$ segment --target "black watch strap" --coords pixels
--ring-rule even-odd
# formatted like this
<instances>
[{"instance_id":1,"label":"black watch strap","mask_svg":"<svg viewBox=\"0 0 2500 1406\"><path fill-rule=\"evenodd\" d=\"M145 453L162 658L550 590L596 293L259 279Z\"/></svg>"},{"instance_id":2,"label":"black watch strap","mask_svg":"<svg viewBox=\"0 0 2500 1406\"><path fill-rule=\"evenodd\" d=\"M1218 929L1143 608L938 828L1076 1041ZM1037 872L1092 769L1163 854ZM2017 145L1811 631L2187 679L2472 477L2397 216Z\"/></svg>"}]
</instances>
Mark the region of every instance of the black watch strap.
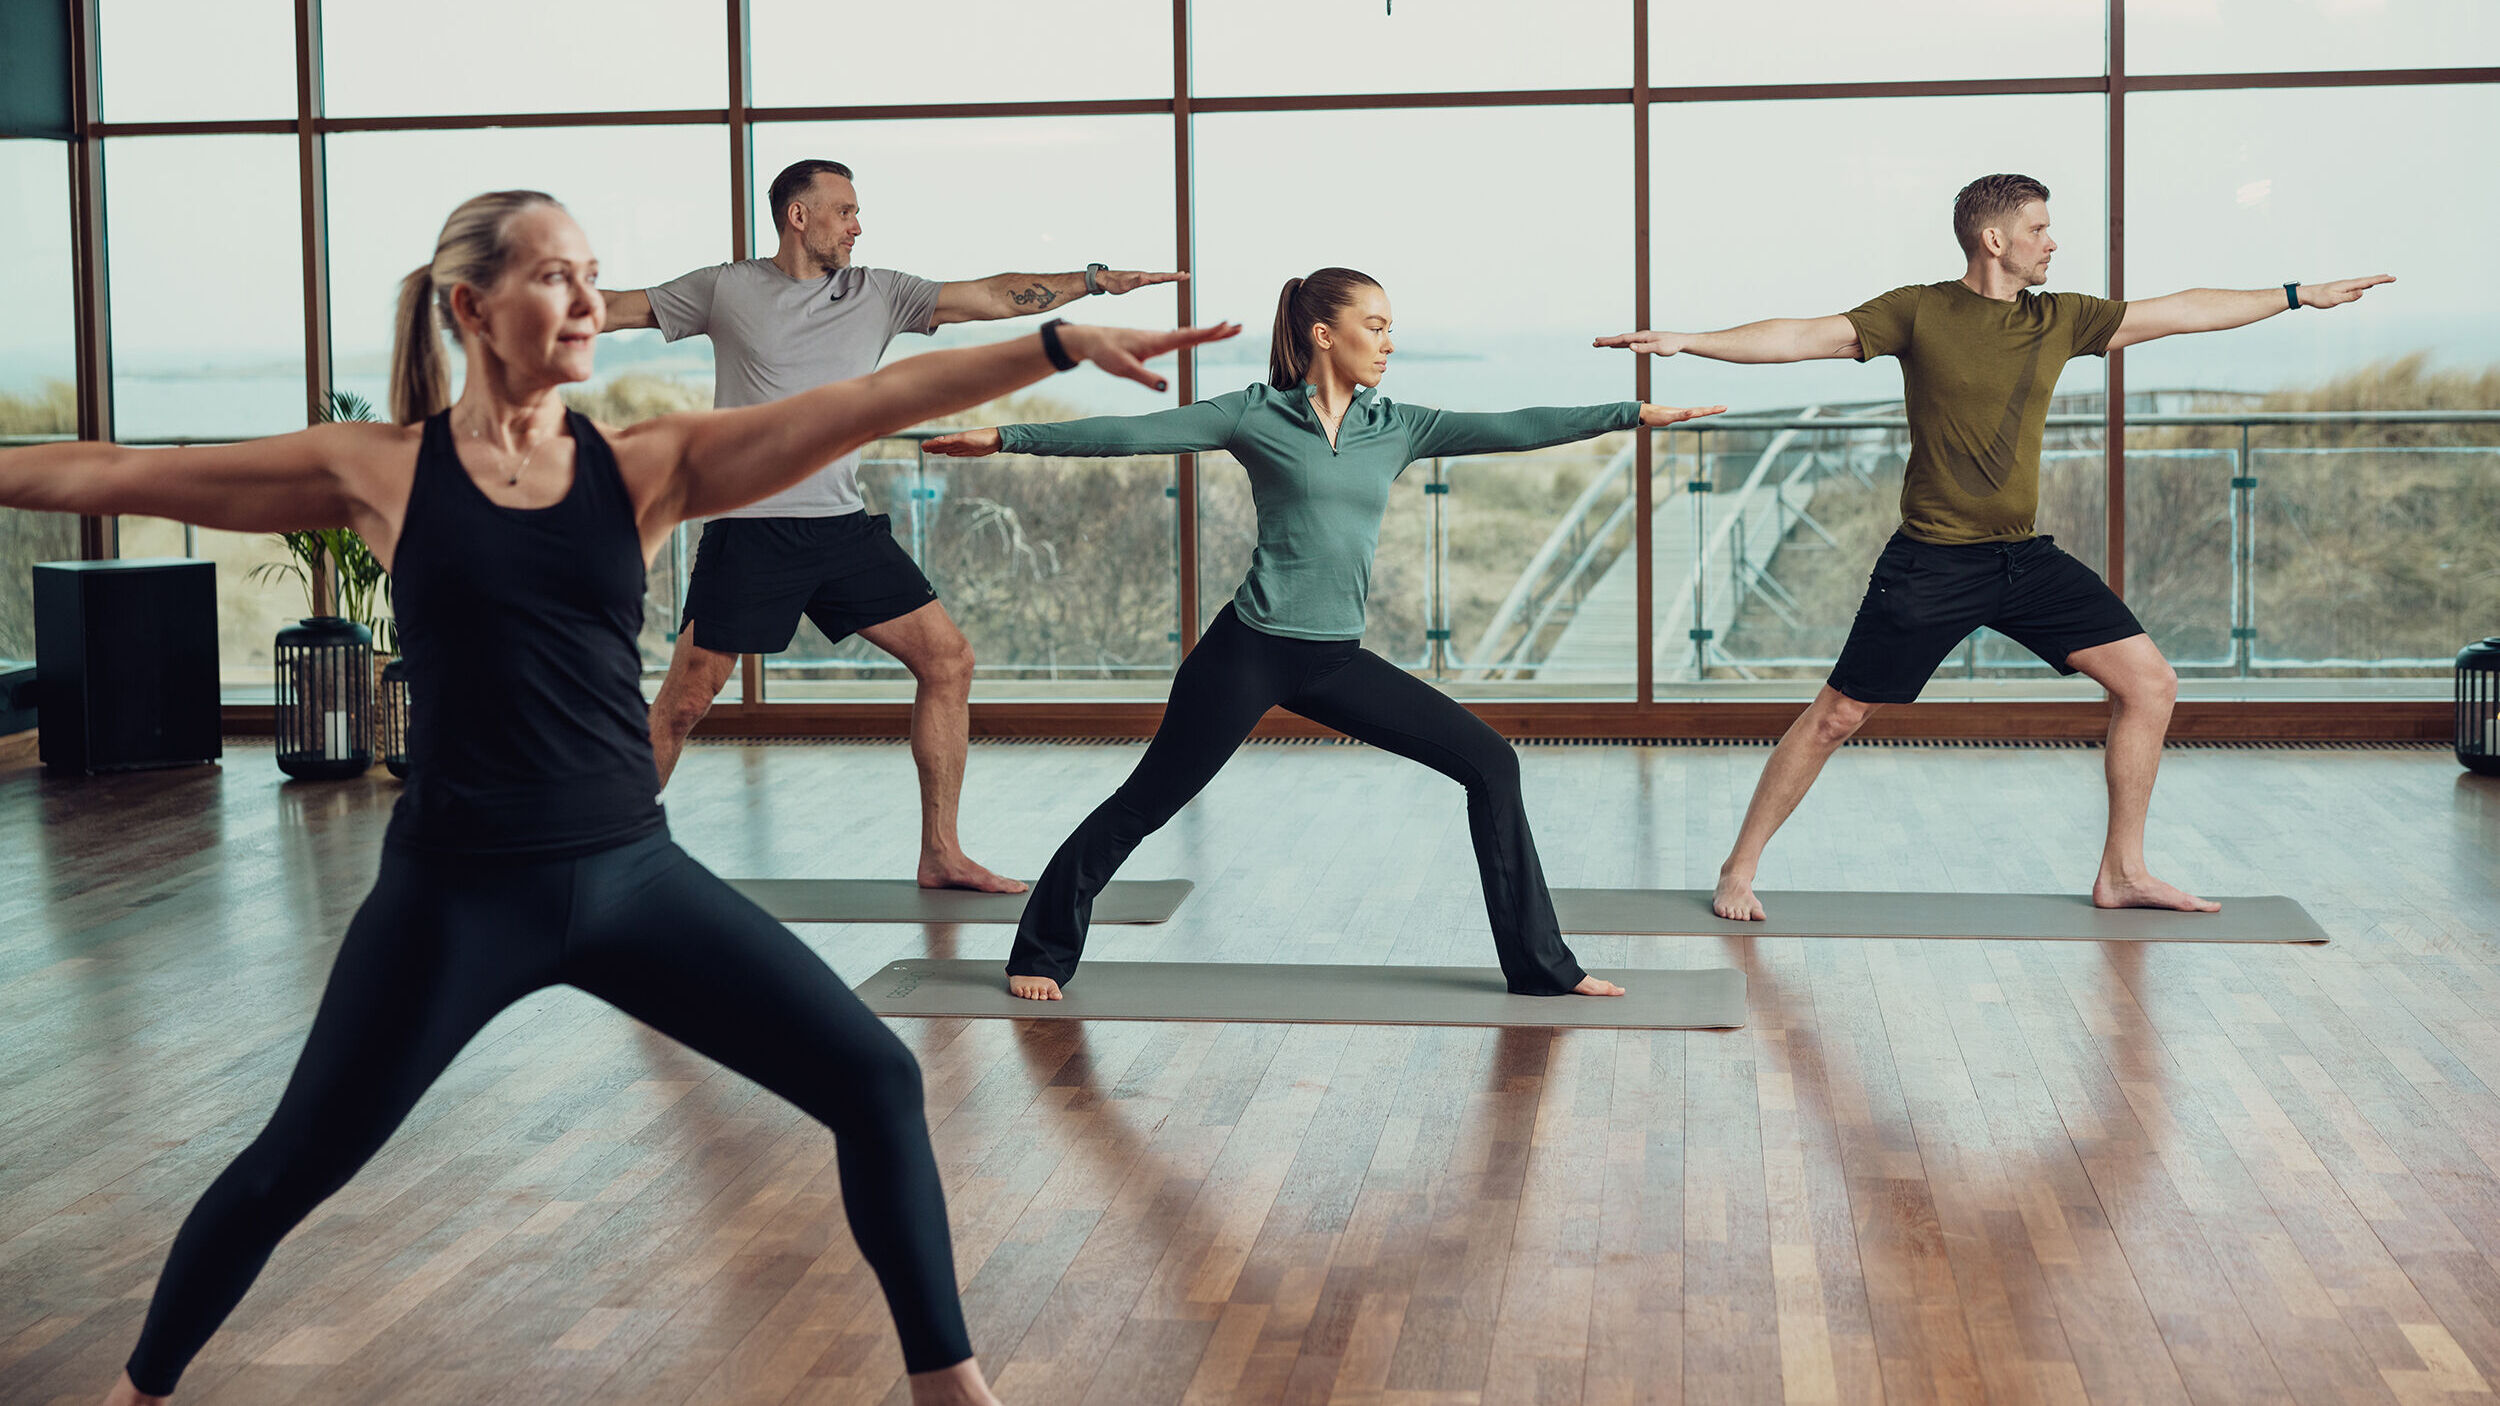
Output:
<instances>
[{"instance_id":1,"label":"black watch strap","mask_svg":"<svg viewBox=\"0 0 2500 1406\"><path fill-rule=\"evenodd\" d=\"M1045 355L1056 369L1063 372L1074 368L1079 363L1064 349L1058 329L1064 324L1064 319L1055 318L1042 323L1039 333Z\"/></svg>"},{"instance_id":2,"label":"black watch strap","mask_svg":"<svg viewBox=\"0 0 2500 1406\"><path fill-rule=\"evenodd\" d=\"M2298 295L2298 284L2294 282L2283 285L2287 300L2290 309L2297 310L2303 306Z\"/></svg>"}]
</instances>

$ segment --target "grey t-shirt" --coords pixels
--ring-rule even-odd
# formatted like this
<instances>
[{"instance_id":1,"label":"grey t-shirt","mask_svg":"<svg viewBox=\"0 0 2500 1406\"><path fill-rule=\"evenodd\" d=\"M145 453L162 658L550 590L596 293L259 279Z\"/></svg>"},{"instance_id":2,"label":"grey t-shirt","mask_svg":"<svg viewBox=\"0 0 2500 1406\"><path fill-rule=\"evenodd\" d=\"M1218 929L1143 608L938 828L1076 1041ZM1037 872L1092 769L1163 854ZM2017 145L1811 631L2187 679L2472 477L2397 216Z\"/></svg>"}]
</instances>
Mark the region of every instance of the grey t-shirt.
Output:
<instances>
[{"instance_id":1,"label":"grey t-shirt","mask_svg":"<svg viewBox=\"0 0 2500 1406\"><path fill-rule=\"evenodd\" d=\"M904 332L931 334L940 284L897 271L851 267L819 279L796 280L767 259L752 259L693 271L647 291L656 322L669 341L704 333L713 339L716 368L715 408L756 405L873 371L893 338ZM832 516L865 509L856 481L859 455L854 451L788 489L722 516L778 518Z\"/></svg>"}]
</instances>

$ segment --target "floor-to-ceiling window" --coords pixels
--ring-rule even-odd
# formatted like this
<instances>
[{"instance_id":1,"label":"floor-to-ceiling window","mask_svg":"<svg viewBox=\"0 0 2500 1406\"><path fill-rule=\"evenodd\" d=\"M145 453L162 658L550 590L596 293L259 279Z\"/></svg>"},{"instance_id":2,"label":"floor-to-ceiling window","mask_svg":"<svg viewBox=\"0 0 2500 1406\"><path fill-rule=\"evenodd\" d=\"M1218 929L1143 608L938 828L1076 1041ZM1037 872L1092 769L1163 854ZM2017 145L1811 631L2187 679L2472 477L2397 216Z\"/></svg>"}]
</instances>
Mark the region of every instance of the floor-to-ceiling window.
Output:
<instances>
[{"instance_id":1,"label":"floor-to-ceiling window","mask_svg":"<svg viewBox=\"0 0 2500 1406\"><path fill-rule=\"evenodd\" d=\"M575 209L618 288L773 249L761 188L787 160L830 155L860 172L867 261L943 281L1084 267L1187 268L1191 284L1078 305L1080 321L1242 320L1249 335L1198 355L1175 380L1203 397L1261 378L1278 285L1325 263L1380 277L1398 313L1390 396L1466 410L1624 399L1729 403L1726 421L1526 453L1417 464L1396 486L1382 533L1366 641L1472 700L1658 716L1695 701L1802 697L1829 667L1894 509L1906 443L1892 363L1753 367L1599 352L1594 335L1840 312L1890 287L1956 275L1948 205L1972 175L2016 169L2047 182L2061 248L2051 286L2125 297L2391 271L2401 280L2361 303L2070 364L2044 454L2041 528L2115 580L2189 684L2210 697L2435 695L2456 645L2500 626L2500 568L2486 525L2500 502L2500 334L2471 281L2444 277L2488 223L2473 172L2500 109L2500 16L2477 0L2062 0L2009 12L1971 0L1680 7L1644 0L1226 5L1103 0L827 11L790 0L695 8L652 0L466 0L410 16L374 0L93 0L88 26L102 219L73 218L79 165L56 143L3 141L0 437L72 430L79 377L110 373L111 431L125 440L202 440L285 430L334 389L381 402L392 292L454 202L490 187L541 187ZM1240 578L1253 520L1240 471L1222 453L1117 461L924 461L909 437L869 447L861 481L976 644L981 701L1149 699ZM235 696L265 682L268 635L306 603L266 571L275 543L126 521L123 552L189 551L218 558ZM575 403L615 422L708 402L709 344L615 334ZM810 707L903 696L910 680L879 653L807 631L754 677L755 701ZM1929 696L2017 699L2079 692L2011 643L1982 632L1952 656ZM1173 401L1083 372L971 413L965 423L1144 411ZM689 555L683 541L654 565L645 658L664 663ZM94 230L106 298L73 308L78 229ZM892 354L1024 333L1021 320L955 325ZM57 522L12 529L56 553L72 536ZM79 364L80 315L98 346Z\"/></svg>"}]
</instances>

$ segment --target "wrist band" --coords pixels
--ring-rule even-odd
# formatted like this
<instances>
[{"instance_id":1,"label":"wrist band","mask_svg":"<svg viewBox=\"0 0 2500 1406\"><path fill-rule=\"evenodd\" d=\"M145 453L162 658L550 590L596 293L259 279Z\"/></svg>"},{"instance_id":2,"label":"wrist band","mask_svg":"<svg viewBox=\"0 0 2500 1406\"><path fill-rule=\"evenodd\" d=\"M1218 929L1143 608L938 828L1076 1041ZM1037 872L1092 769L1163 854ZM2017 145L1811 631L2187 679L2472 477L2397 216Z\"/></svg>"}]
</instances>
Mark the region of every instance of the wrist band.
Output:
<instances>
[{"instance_id":1,"label":"wrist band","mask_svg":"<svg viewBox=\"0 0 2500 1406\"><path fill-rule=\"evenodd\" d=\"M1039 333L1044 353L1056 370L1063 372L1072 369L1078 364L1076 359L1068 353L1062 344L1059 329L1065 320L1054 318L1041 325Z\"/></svg>"},{"instance_id":2,"label":"wrist band","mask_svg":"<svg viewBox=\"0 0 2500 1406\"><path fill-rule=\"evenodd\" d=\"M2290 309L2296 310L2302 307L2297 291L2299 286L2296 282L2283 285Z\"/></svg>"},{"instance_id":3,"label":"wrist band","mask_svg":"<svg viewBox=\"0 0 2500 1406\"><path fill-rule=\"evenodd\" d=\"M1098 294L1103 290L1098 286L1095 276L1097 272L1107 271L1108 265L1097 262L1088 264L1084 271L1084 280L1085 290L1088 295Z\"/></svg>"}]
</instances>

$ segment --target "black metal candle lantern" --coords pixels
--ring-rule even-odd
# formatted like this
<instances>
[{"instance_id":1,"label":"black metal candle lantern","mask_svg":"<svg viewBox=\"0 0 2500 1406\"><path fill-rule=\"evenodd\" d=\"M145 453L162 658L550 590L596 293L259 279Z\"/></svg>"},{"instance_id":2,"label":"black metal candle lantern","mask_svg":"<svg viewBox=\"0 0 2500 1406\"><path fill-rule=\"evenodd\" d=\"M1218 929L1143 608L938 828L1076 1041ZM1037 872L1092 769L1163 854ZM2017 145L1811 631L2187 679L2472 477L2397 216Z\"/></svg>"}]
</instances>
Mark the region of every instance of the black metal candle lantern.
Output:
<instances>
[{"instance_id":1,"label":"black metal candle lantern","mask_svg":"<svg viewBox=\"0 0 2500 1406\"><path fill-rule=\"evenodd\" d=\"M2482 775L2500 775L2500 636L2492 636L2465 647L2457 656L2455 667L2455 720L2454 751L2459 762L2469 770Z\"/></svg>"},{"instance_id":2,"label":"black metal candle lantern","mask_svg":"<svg viewBox=\"0 0 2500 1406\"><path fill-rule=\"evenodd\" d=\"M379 689L376 701L375 747L392 776L404 779L409 770L408 744L409 693L405 658L393 658L379 671Z\"/></svg>"},{"instance_id":3,"label":"black metal candle lantern","mask_svg":"<svg viewBox=\"0 0 2500 1406\"><path fill-rule=\"evenodd\" d=\"M363 774L372 762L369 731L374 673L370 632L364 627L337 616L315 616L278 632L274 727L278 765L291 777L310 780L341 779Z\"/></svg>"}]
</instances>

